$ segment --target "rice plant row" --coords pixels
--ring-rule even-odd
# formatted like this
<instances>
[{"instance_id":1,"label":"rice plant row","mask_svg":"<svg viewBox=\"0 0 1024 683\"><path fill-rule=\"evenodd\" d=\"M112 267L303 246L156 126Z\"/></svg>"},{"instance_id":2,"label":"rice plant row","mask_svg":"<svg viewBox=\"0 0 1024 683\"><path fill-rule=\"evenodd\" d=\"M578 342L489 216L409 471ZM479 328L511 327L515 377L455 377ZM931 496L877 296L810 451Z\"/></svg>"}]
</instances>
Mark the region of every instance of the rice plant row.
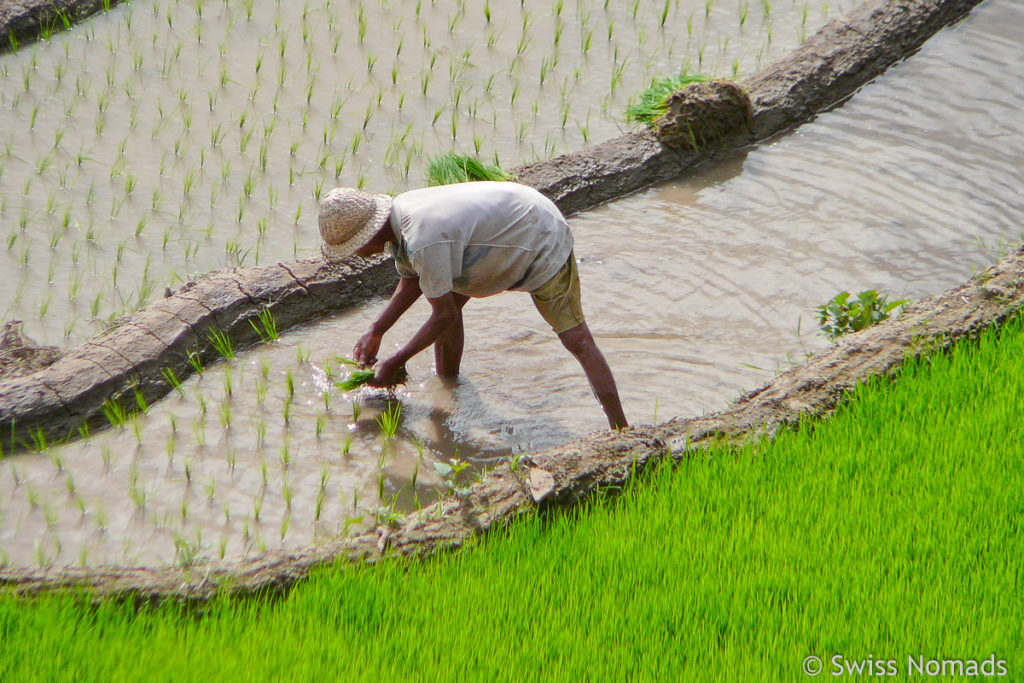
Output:
<instances>
[{"instance_id":1,"label":"rice plant row","mask_svg":"<svg viewBox=\"0 0 1024 683\"><path fill-rule=\"evenodd\" d=\"M334 386L350 375L345 365L294 340L271 341L236 357L227 334L215 332L224 361L204 368L183 382L170 367L163 372L174 393L152 406L137 391L134 400L108 400L103 407L110 429L81 431L80 440L64 445L35 438L36 453L3 458L9 444L0 445L0 567L51 567L111 565L162 566L250 556L271 549L295 549L366 528L380 520L423 506L469 477L443 468L462 466L444 454L451 446L436 442L418 407L403 417L400 400L381 390ZM463 445L463 458L478 455L473 446ZM273 330L272 316L263 316L261 325Z\"/></svg>"},{"instance_id":2,"label":"rice plant row","mask_svg":"<svg viewBox=\"0 0 1024 683\"><path fill-rule=\"evenodd\" d=\"M27 333L41 342L69 344L90 337L125 312L146 305L167 288L216 268L315 254L317 200L330 186L351 185L392 192L423 184L425 158L449 152L502 162L508 168L615 136L627 125L622 116L629 98L657 74L677 72L683 65L716 76L750 72L798 42L800 28L810 29L843 8L836 4L772 6L747 18L724 3L619 3L585 0L567 7L559 0L478 7L467 4L317 0L295 9L283 2L150 0L122 4L0 58L0 237L5 245L2 287L8 295L3 317L24 319Z\"/></svg>"}]
</instances>

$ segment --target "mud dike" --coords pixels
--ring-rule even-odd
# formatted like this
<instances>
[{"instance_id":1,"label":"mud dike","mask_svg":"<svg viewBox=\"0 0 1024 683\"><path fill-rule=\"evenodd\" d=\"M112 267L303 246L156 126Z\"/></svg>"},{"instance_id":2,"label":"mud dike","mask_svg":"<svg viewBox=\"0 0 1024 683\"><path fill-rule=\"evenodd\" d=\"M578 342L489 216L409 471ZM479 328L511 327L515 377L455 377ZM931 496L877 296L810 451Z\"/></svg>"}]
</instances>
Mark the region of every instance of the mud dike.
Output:
<instances>
[{"instance_id":1,"label":"mud dike","mask_svg":"<svg viewBox=\"0 0 1024 683\"><path fill-rule=\"evenodd\" d=\"M466 498L442 501L395 527L319 545L302 553L265 555L252 561L198 564L188 570L2 570L0 579L31 590L63 583L91 584L103 592L136 591L151 595L174 593L204 597L226 582L243 591L290 583L317 564L342 556L377 558L389 548L402 553L422 553L462 543L469 536L539 504L574 499L593 488L620 482L648 461L720 433L735 435L777 427L804 412L828 410L850 385L870 375L895 368L916 343L942 346L1000 319L1019 306L1022 259L1018 253L996 268L984 286L977 281L910 309L901 321L855 336L740 401L729 411L697 420L672 422L656 431L640 429L618 434L605 434L524 459L514 473L506 465L487 475ZM120 322L113 330L71 351L46 369L0 383L0 437L7 443L41 434L51 441L75 434L82 423L101 424L105 401L135 404L137 392L150 402L172 390L161 371L170 367L180 378L190 373L189 352L208 360L217 356L209 338L214 329L229 333L237 346L257 340L251 323L262 309L271 309L281 329L389 292L395 278L389 262L354 260L338 267L307 261L215 272ZM583 151L517 169L519 180L550 195L565 213L573 213L674 176L712 156L770 137L842 101L860 86L918 48L934 31L966 14L975 2L868 3L826 26L786 58L742 83L752 102L748 129L739 129L713 149L673 149L662 144L654 133L632 133Z\"/></svg>"}]
</instances>

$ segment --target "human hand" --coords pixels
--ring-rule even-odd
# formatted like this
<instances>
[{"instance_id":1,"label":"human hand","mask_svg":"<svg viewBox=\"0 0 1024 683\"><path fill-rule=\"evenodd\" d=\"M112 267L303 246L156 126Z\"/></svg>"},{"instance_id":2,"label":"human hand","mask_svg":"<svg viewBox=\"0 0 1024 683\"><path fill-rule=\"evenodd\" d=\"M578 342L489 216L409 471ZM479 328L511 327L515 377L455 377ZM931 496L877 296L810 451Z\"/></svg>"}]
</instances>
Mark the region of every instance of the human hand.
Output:
<instances>
[{"instance_id":1,"label":"human hand","mask_svg":"<svg viewBox=\"0 0 1024 683\"><path fill-rule=\"evenodd\" d=\"M353 349L352 356L354 360L361 364L362 367L372 366L376 362L379 349L381 342L381 337L371 332L366 332L357 342Z\"/></svg>"},{"instance_id":2,"label":"human hand","mask_svg":"<svg viewBox=\"0 0 1024 683\"><path fill-rule=\"evenodd\" d=\"M408 377L404 363L400 361L395 357L391 357L382 361L377 365L374 378L368 382L371 386L389 388L401 383L405 383Z\"/></svg>"}]
</instances>

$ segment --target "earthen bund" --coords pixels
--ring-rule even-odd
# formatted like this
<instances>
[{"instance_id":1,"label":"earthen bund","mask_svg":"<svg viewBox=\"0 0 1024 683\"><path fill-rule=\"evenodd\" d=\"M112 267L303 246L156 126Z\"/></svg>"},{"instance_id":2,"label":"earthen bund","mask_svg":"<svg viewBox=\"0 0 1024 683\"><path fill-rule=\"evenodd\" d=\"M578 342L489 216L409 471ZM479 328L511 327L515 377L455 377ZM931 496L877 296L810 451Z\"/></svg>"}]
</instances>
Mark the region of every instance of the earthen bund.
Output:
<instances>
[{"instance_id":1,"label":"earthen bund","mask_svg":"<svg viewBox=\"0 0 1024 683\"><path fill-rule=\"evenodd\" d=\"M425 554L460 546L475 536L543 506L573 502L594 490L620 485L651 462L664 457L685 457L687 449L722 439L766 435L806 414L826 414L857 382L898 369L905 358L925 350L939 350L1015 313L1024 301L1024 249L959 287L915 304L899 318L850 336L713 415L599 434L492 469L464 495L443 499L400 521L357 536L340 538L297 552L273 552L242 560L205 562L189 567L145 568L2 568L0 581L23 593L70 586L91 588L97 595L130 594L151 598L170 596L205 600L221 590L248 592L286 588L317 566L343 559L374 561L388 554ZM180 379L191 373L190 353L207 361L218 357L210 338L213 330L228 332L237 348L259 340L253 325L261 311L271 311L281 330L391 292L397 278L389 259L381 257L332 265L318 259L215 271L122 320L106 333L71 350L42 371L0 382L0 443L25 443L39 434L51 442L76 435L81 424L105 424L103 407L110 400L134 406L137 393L152 403L173 389L162 372L169 367ZM979 0L870 1L828 24L779 62L741 82L753 105L749 129L713 149L678 150L663 146L651 132L630 133L581 151L514 169L517 180L550 196L564 213L573 214L675 176L707 159L772 137L838 104L891 65L913 53L937 30L964 17Z\"/></svg>"}]
</instances>

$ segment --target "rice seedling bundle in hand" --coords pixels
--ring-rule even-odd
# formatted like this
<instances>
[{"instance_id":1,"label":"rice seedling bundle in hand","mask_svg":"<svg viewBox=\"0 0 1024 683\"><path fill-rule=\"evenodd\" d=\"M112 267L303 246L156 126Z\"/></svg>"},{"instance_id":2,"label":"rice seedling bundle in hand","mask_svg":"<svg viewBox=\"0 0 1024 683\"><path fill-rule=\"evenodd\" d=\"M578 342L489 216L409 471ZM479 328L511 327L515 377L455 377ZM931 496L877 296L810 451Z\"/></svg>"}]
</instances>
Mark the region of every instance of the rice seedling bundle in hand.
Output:
<instances>
[{"instance_id":1,"label":"rice seedling bundle in hand","mask_svg":"<svg viewBox=\"0 0 1024 683\"><path fill-rule=\"evenodd\" d=\"M371 381L375 375L375 371L371 369L362 369L357 361L343 356L336 356L332 359L351 367L348 377L335 383L336 386L344 391L352 391ZM404 383L408 378L407 372L404 367L399 372L398 383Z\"/></svg>"},{"instance_id":2,"label":"rice seedling bundle in hand","mask_svg":"<svg viewBox=\"0 0 1024 683\"><path fill-rule=\"evenodd\" d=\"M331 360L350 366L350 371L348 377L335 383L336 386L344 391L351 391L372 380L375 374L373 370L359 368L360 364L355 360L342 356L334 356Z\"/></svg>"},{"instance_id":3,"label":"rice seedling bundle in hand","mask_svg":"<svg viewBox=\"0 0 1024 683\"><path fill-rule=\"evenodd\" d=\"M375 375L374 370L364 370L356 369L351 371L347 378L336 383L336 386L345 391L351 391L372 380Z\"/></svg>"}]
</instances>

